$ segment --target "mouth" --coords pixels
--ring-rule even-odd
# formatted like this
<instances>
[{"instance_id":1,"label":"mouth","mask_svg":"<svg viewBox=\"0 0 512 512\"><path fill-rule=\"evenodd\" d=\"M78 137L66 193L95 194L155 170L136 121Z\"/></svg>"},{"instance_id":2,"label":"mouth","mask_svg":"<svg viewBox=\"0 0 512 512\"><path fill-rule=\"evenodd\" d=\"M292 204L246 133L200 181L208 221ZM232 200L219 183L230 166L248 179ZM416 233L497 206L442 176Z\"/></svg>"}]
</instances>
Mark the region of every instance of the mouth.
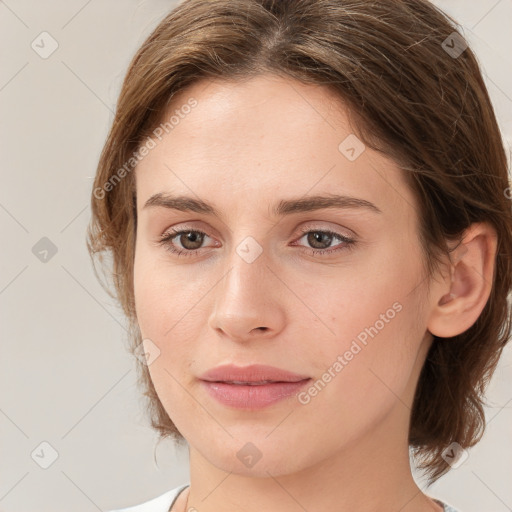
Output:
<instances>
[{"instance_id":1,"label":"mouth","mask_svg":"<svg viewBox=\"0 0 512 512\"><path fill-rule=\"evenodd\" d=\"M218 403L231 408L254 410L269 406L283 400L288 399L296 395L306 383L312 380L310 376L298 374L284 369L266 365L255 364L247 366L238 366L229 364L215 367L202 374L199 378L203 389L207 392L210 398L215 398Z\"/></svg>"},{"instance_id":2,"label":"mouth","mask_svg":"<svg viewBox=\"0 0 512 512\"><path fill-rule=\"evenodd\" d=\"M297 395L301 390L312 378L308 378L297 381L259 381L255 382L243 381L213 381L201 380L202 387L207 391L208 395L224 406L231 408L247 410L255 410L264 408L293 397Z\"/></svg>"},{"instance_id":3,"label":"mouth","mask_svg":"<svg viewBox=\"0 0 512 512\"><path fill-rule=\"evenodd\" d=\"M302 382L302 380L310 380L308 379L303 379L295 381L274 381L270 380L260 381L206 381L208 382L212 382L228 384L236 385L257 386L272 384L291 383Z\"/></svg>"},{"instance_id":4,"label":"mouth","mask_svg":"<svg viewBox=\"0 0 512 512\"><path fill-rule=\"evenodd\" d=\"M202 374L199 378L206 381L213 382L221 382L239 385L261 385L286 382L290 383L297 382L310 378L310 376L298 374L287 370L271 366L255 364L247 366L237 366L230 364L223 365L213 368Z\"/></svg>"}]
</instances>

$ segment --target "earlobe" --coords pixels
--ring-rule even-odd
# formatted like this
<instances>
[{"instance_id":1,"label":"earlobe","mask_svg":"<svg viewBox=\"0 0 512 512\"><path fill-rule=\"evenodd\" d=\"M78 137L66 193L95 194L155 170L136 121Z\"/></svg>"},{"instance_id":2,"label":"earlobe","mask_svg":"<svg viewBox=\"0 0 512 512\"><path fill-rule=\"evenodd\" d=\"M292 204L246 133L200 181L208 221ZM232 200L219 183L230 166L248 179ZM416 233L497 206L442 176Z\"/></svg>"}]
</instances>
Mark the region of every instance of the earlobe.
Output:
<instances>
[{"instance_id":1,"label":"earlobe","mask_svg":"<svg viewBox=\"0 0 512 512\"><path fill-rule=\"evenodd\" d=\"M451 255L450 266L450 276L435 285L432 295L432 303L431 312L427 328L433 335L440 337L452 337L462 333L471 327L476 321L485 307L491 292L493 280L497 242L497 237L495 229L487 223L474 223L465 232L461 243Z\"/></svg>"}]
</instances>

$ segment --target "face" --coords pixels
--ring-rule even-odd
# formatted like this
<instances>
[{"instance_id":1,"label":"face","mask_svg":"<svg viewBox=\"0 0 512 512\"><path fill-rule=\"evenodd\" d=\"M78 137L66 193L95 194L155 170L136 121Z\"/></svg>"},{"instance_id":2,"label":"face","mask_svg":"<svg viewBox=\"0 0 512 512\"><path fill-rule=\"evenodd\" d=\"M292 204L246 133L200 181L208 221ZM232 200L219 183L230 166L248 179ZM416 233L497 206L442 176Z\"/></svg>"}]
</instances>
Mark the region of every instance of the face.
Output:
<instances>
[{"instance_id":1,"label":"face","mask_svg":"<svg viewBox=\"0 0 512 512\"><path fill-rule=\"evenodd\" d=\"M397 428L404 437L409 411L403 404L410 400L426 351L425 275L419 238L416 203L395 162L363 145L356 137L339 100L325 88L267 75L239 83L217 81L199 82L176 96L165 120L178 110L172 129L157 131L160 138L136 168L137 212L138 218L134 272L136 311L142 337L151 340L151 349L158 355L148 368L163 407L191 447L220 469L254 475L283 474L303 469L357 444L386 425L390 436ZM206 371L223 364L242 366L257 364L269 365L311 378L296 393L264 406L243 408L223 403L213 397L199 377ZM263 456L252 468L244 466L237 455L250 441ZM338 198L338 204L307 200L319 197ZM190 201L172 202L178 196L190 197ZM186 209L199 200L204 208Z\"/></svg>"}]
</instances>

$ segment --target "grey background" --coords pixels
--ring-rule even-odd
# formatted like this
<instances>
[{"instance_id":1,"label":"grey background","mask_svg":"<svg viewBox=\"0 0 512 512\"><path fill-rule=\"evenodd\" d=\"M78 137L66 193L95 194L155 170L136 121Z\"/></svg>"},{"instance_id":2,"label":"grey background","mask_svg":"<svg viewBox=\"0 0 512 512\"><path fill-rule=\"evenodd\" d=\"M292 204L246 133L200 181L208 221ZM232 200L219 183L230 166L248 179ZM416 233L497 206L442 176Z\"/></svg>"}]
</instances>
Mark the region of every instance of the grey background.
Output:
<instances>
[{"instance_id":1,"label":"grey background","mask_svg":"<svg viewBox=\"0 0 512 512\"><path fill-rule=\"evenodd\" d=\"M90 214L89 200L96 163L113 116L113 110L128 63L135 51L164 15L177 3L173 1L95 0L52 1L0 0L0 65L1 164L0 217L2 240L0 267L1 354L0 363L0 510L5 512L50 511L90 512L137 504L188 481L187 452L166 441L156 445L157 438L148 425L136 383L135 365L125 349L126 332L121 312L96 281L86 250L85 231ZM483 441L470 451L467 461L427 490L428 494L444 499L464 512L503 512L512 510L512 388L512 347L508 347L488 390L488 427ZM512 33L512 0L439 0L435 3L455 16L483 66L487 84L507 143L512 142ZM45 30L59 45L55 52L44 60L30 45ZM59 456L46 470L39 465L51 462L52 449L40 443L48 442ZM44 263L36 255L45 248L49 250Z\"/></svg>"}]
</instances>

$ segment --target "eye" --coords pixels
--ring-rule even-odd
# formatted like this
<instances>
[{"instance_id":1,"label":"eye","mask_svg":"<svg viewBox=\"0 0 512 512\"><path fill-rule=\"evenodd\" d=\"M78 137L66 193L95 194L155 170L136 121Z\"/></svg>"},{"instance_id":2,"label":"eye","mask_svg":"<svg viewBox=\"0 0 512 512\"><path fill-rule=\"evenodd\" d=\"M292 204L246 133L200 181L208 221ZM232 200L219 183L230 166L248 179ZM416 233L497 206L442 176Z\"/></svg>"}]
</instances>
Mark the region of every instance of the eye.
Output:
<instances>
[{"instance_id":1,"label":"eye","mask_svg":"<svg viewBox=\"0 0 512 512\"><path fill-rule=\"evenodd\" d=\"M353 249L356 242L353 238L350 238L340 233L329 230L313 229L307 227L300 231L304 234L298 240L306 239L304 240L313 247L311 249L305 248L310 254L318 254L327 256L340 251ZM340 247L328 250L335 238L341 241Z\"/></svg>"},{"instance_id":2,"label":"eye","mask_svg":"<svg viewBox=\"0 0 512 512\"><path fill-rule=\"evenodd\" d=\"M172 229L162 235L158 243L166 248L165 249L179 256L191 256L197 253L203 242L205 237L209 238L207 234L201 231L189 229L182 229L178 230ZM176 238L181 245L181 247L175 247L175 242L172 241Z\"/></svg>"},{"instance_id":3,"label":"eye","mask_svg":"<svg viewBox=\"0 0 512 512\"><path fill-rule=\"evenodd\" d=\"M330 230L313 229L306 227L301 230L302 235L298 240L306 239L307 243L313 246L309 249L306 247L302 248L311 254L316 255L328 256L332 254L340 251L353 249L356 242L355 240L344 235ZM180 257L184 257L193 256L198 253L206 237L210 238L207 234L202 231L184 228L178 230L172 228L160 237L158 244L163 246L167 250ZM333 249L328 249L336 238L340 241L340 247ZM181 245L176 247L176 242ZM173 241L177 238L177 242Z\"/></svg>"}]
</instances>

